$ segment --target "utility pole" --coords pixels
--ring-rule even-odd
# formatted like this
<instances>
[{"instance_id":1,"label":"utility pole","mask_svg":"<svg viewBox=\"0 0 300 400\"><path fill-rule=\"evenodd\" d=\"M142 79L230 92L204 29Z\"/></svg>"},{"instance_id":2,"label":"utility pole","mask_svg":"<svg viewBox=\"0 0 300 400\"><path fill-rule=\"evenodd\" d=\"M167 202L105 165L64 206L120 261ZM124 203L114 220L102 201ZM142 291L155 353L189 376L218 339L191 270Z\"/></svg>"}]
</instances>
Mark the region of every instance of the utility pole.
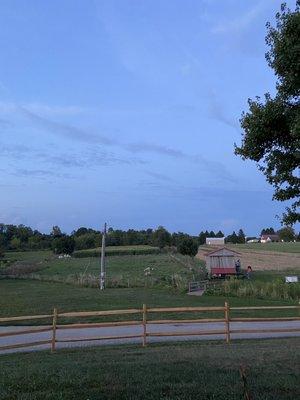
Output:
<instances>
[{"instance_id":1,"label":"utility pole","mask_svg":"<svg viewBox=\"0 0 300 400\"><path fill-rule=\"evenodd\" d=\"M100 281L100 290L104 290L105 288L105 247L106 233L106 229L107 225L105 222L104 227L104 228L102 236L102 240L101 259L101 264Z\"/></svg>"}]
</instances>

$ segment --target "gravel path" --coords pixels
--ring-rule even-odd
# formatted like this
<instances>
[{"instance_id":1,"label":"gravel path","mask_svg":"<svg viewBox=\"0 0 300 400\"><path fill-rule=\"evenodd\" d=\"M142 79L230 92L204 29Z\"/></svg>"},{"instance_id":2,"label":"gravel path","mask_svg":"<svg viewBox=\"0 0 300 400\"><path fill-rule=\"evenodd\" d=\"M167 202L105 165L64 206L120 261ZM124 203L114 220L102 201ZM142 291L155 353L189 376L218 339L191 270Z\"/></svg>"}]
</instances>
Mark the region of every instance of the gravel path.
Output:
<instances>
[{"instance_id":1,"label":"gravel path","mask_svg":"<svg viewBox=\"0 0 300 400\"><path fill-rule=\"evenodd\" d=\"M142 338L132 338L96 340L89 339L101 336L121 336L142 335L142 326L138 325L136 326L127 326L87 328L81 329L75 328L63 330L57 329L57 340L64 340L82 338L88 339L83 342L65 342L57 343L57 349L61 348L78 347L96 345L126 344L142 343ZM147 343L150 344L155 342L201 340L224 340L225 334L201 335L197 335L198 332L213 330L214 331L224 331L224 322L208 323L192 323L188 324L179 322L174 324L147 324L147 333L167 332L178 333L196 333L196 335L189 336L185 335L181 336L147 337ZM288 332L273 332L267 333L263 332L257 333L232 333L230 338L235 339L271 338L286 337L300 337L300 321L278 321L274 322L230 322L230 330L253 329L258 329L262 330L267 329L288 329ZM20 343L28 343L37 341L50 340L52 335L51 331L49 332L23 334L6 337L0 337L0 346L12 345ZM33 351L50 349L50 344L44 344L34 347L27 347L18 349L0 350L0 354L16 352ZM19 327L11 326L9 327L0 327L0 334L5 332L37 329L40 327L18 326ZM293 332L293 329L298 329L299 332Z\"/></svg>"}]
</instances>

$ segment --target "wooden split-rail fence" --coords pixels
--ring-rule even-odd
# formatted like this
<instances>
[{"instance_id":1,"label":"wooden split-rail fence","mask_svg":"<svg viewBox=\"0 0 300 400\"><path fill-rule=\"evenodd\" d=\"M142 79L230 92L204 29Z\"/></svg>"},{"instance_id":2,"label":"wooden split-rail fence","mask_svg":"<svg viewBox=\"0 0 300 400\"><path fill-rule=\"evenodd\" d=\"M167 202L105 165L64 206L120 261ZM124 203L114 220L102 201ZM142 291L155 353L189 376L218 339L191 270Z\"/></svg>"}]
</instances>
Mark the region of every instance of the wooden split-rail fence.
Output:
<instances>
[{"instance_id":1,"label":"wooden split-rail fence","mask_svg":"<svg viewBox=\"0 0 300 400\"><path fill-rule=\"evenodd\" d=\"M119 339L132 339L140 338L143 347L147 345L147 338L152 337L160 337L167 336L171 337L184 336L197 336L224 335L226 343L230 343L232 333L281 333L300 332L300 327L294 328L235 329L231 327L231 322L245 322L249 323L256 322L287 321L300 321L300 316L290 317L270 317L266 318L258 317L232 317L231 313L234 311L283 310L300 310L300 306L261 306L239 307L230 307L226 301L224 306L216 307L203 307L149 308L144 304L141 309L109 310L103 311L67 312L59 312L55 307L52 314L44 315L23 316L9 317L0 317L0 325L28 321L47 320L52 319L52 325L34 327L30 325L30 329L19 329L0 332L0 339L5 337L50 332L49 339L44 340L20 343L2 346L0 344L0 351L27 347L31 347L48 344L53 353L56 349L56 343L84 342ZM75 329L119 327L123 327L138 326L142 328L140 333L131 334L93 337L63 338L58 338L58 332L62 330ZM224 329L213 329L193 331L173 331L152 332L147 329L148 325L173 324L217 323L220 322L224 323ZM128 320L108 322L74 323L60 324L59 319L71 318L102 317L134 315L141 315L140 320ZM148 319L149 315L161 313L172 313L176 314L189 313L205 313L208 312L214 312L223 313L221 318L182 319L180 314L177 319Z\"/></svg>"}]
</instances>

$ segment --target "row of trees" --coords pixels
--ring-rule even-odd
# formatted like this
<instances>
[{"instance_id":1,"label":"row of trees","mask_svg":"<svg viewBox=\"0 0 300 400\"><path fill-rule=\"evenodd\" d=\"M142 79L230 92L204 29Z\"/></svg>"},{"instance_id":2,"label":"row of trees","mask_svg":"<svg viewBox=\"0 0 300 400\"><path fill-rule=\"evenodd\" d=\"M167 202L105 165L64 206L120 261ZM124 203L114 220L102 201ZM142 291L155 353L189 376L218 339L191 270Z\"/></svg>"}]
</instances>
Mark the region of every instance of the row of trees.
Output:
<instances>
[{"instance_id":1,"label":"row of trees","mask_svg":"<svg viewBox=\"0 0 300 400\"><path fill-rule=\"evenodd\" d=\"M91 249L99 246L101 242L102 232L93 229L82 227L74 231L70 235L64 234L58 226L54 226L49 234L45 234L24 225L10 225L0 224L0 251L11 250L30 250L51 249L57 253L71 253L75 250ZM136 230L132 229L124 230L109 228L107 235L107 246L114 246L139 245L149 245L156 246L160 248L169 247L177 247L184 255L189 249L189 253L196 252L197 247L205 243L207 237L224 237L224 233L220 230L216 232L212 231L203 231L197 236L193 236L182 232L170 233L164 227L160 226L156 229ZM274 234L278 233L280 239L285 241L300 240L300 234L296 235L295 231L290 227L285 227L276 232L273 228L266 228L261 231L261 234ZM226 237L225 241L231 243L245 243L245 234L241 228L238 233L234 232Z\"/></svg>"},{"instance_id":2,"label":"row of trees","mask_svg":"<svg viewBox=\"0 0 300 400\"><path fill-rule=\"evenodd\" d=\"M288 242L293 241L300 241L300 232L297 234L293 228L288 226L287 226L275 231L273 227L264 229L261 231L261 235L278 235L280 241Z\"/></svg>"}]
</instances>

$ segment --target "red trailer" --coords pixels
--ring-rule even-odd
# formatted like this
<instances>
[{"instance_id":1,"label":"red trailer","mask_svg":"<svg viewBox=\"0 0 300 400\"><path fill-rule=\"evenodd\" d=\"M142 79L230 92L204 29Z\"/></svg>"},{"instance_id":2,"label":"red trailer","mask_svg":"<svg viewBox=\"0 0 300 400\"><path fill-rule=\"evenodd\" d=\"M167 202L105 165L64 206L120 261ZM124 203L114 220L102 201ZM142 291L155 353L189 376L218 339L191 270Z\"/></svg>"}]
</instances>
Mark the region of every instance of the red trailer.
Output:
<instances>
[{"instance_id":1,"label":"red trailer","mask_svg":"<svg viewBox=\"0 0 300 400\"><path fill-rule=\"evenodd\" d=\"M205 254L206 264L207 270L209 274L213 279L218 277L223 278L227 276L233 275L237 275L236 266L236 260L240 254L237 252L224 247L217 249Z\"/></svg>"}]
</instances>

